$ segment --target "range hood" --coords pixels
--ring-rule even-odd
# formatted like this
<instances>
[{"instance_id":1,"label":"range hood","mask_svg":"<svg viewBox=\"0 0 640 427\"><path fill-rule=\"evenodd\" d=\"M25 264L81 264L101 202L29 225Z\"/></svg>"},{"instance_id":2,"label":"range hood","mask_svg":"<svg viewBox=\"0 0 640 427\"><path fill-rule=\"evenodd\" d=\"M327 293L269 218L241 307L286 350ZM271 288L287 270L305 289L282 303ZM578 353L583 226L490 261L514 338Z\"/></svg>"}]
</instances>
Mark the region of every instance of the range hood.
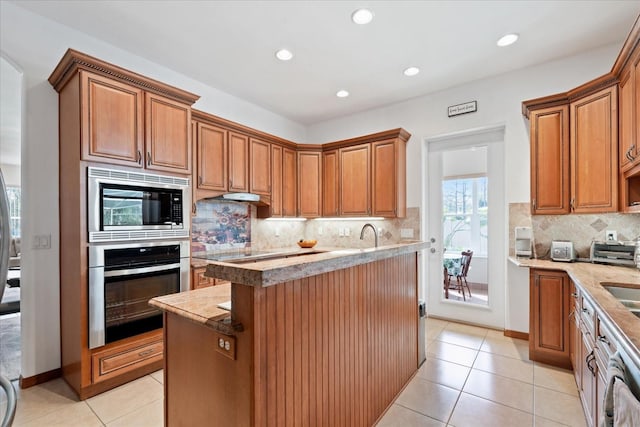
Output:
<instances>
[{"instance_id":1,"label":"range hood","mask_svg":"<svg viewBox=\"0 0 640 427\"><path fill-rule=\"evenodd\" d=\"M238 192L233 193L227 193L217 196L210 198L210 200L230 201L239 202L244 202L258 205L259 206L268 206L270 203L264 198L257 194L252 193Z\"/></svg>"}]
</instances>

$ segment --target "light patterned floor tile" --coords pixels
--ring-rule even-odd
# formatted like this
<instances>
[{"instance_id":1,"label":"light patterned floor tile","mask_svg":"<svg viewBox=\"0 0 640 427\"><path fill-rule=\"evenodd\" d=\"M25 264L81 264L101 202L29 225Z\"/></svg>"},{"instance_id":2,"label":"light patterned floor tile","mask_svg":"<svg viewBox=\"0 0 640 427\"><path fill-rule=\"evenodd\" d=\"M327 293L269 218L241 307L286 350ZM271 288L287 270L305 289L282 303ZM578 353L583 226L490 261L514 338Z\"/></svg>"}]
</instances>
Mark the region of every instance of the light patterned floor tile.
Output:
<instances>
[{"instance_id":1,"label":"light patterned floor tile","mask_svg":"<svg viewBox=\"0 0 640 427\"><path fill-rule=\"evenodd\" d=\"M465 332L455 331L444 329L436 338L436 340L465 347L474 349L479 350L483 343L484 338L478 335Z\"/></svg>"},{"instance_id":2,"label":"light patterned floor tile","mask_svg":"<svg viewBox=\"0 0 640 427\"><path fill-rule=\"evenodd\" d=\"M399 396L395 403L440 421L445 422L448 420L460 392L456 390L424 380L418 377L415 377Z\"/></svg>"},{"instance_id":3,"label":"light patterned floor tile","mask_svg":"<svg viewBox=\"0 0 640 427\"><path fill-rule=\"evenodd\" d=\"M439 341L434 341L427 349L427 358L436 358L458 364L470 367L472 366L479 351Z\"/></svg>"},{"instance_id":4,"label":"light patterned floor tile","mask_svg":"<svg viewBox=\"0 0 640 427\"><path fill-rule=\"evenodd\" d=\"M449 424L458 427L468 427L466 426L481 427L512 426L531 426L533 423L533 415L528 413L462 392L451 417Z\"/></svg>"},{"instance_id":5,"label":"light patterned floor tile","mask_svg":"<svg viewBox=\"0 0 640 427\"><path fill-rule=\"evenodd\" d=\"M17 408L14 422L16 426L44 416L62 408L79 402L71 388L60 378L23 390L17 390L18 399L17 402Z\"/></svg>"},{"instance_id":6,"label":"light patterned floor tile","mask_svg":"<svg viewBox=\"0 0 640 427\"><path fill-rule=\"evenodd\" d=\"M534 386L534 408L535 414L544 418L574 427L582 427L587 425L585 419L581 403L579 397L541 387Z\"/></svg>"},{"instance_id":7,"label":"light patterned floor tile","mask_svg":"<svg viewBox=\"0 0 640 427\"><path fill-rule=\"evenodd\" d=\"M480 351L474 363L473 368L481 370L525 382L533 384L534 363L530 361L526 361L505 356Z\"/></svg>"},{"instance_id":8,"label":"light patterned floor tile","mask_svg":"<svg viewBox=\"0 0 640 427\"><path fill-rule=\"evenodd\" d=\"M534 416L534 427L567 427L566 424L557 423L557 422L538 416Z\"/></svg>"},{"instance_id":9,"label":"light patterned floor tile","mask_svg":"<svg viewBox=\"0 0 640 427\"><path fill-rule=\"evenodd\" d=\"M393 404L384 416L376 426L377 427L445 427L446 424L399 405Z\"/></svg>"},{"instance_id":10,"label":"light patterned floor tile","mask_svg":"<svg viewBox=\"0 0 640 427\"><path fill-rule=\"evenodd\" d=\"M146 376L91 398L86 401L103 423L107 424L144 406L155 401L163 398L163 386L149 376Z\"/></svg>"},{"instance_id":11,"label":"light patterned floor tile","mask_svg":"<svg viewBox=\"0 0 640 427\"><path fill-rule=\"evenodd\" d=\"M533 384L523 382L478 370L472 369L463 390L464 392L529 413L533 414L533 401L534 397Z\"/></svg>"},{"instance_id":12,"label":"light patterned floor tile","mask_svg":"<svg viewBox=\"0 0 640 427\"><path fill-rule=\"evenodd\" d=\"M34 419L29 422L25 423L18 422L14 423L14 427L39 427L43 426L52 427L100 427L104 425L85 402L77 402L68 404L41 417Z\"/></svg>"},{"instance_id":13,"label":"light patterned floor tile","mask_svg":"<svg viewBox=\"0 0 640 427\"><path fill-rule=\"evenodd\" d=\"M529 350L527 342L522 340L506 339L507 340L489 338L485 338L484 342L480 349L482 351L519 359L524 360L529 360L528 354Z\"/></svg>"},{"instance_id":14,"label":"light patterned floor tile","mask_svg":"<svg viewBox=\"0 0 640 427\"><path fill-rule=\"evenodd\" d=\"M445 328L445 330L479 336L484 338L489 329L476 326L459 323L450 322Z\"/></svg>"},{"instance_id":15,"label":"light patterned floor tile","mask_svg":"<svg viewBox=\"0 0 640 427\"><path fill-rule=\"evenodd\" d=\"M461 390L465 382L470 371L470 368L460 365L435 358L431 358L426 360L419 370L417 376L426 380L453 388L457 390Z\"/></svg>"},{"instance_id":16,"label":"light patterned floor tile","mask_svg":"<svg viewBox=\"0 0 640 427\"><path fill-rule=\"evenodd\" d=\"M535 362L534 365L534 381L535 385L577 396L579 395L573 372L564 369L542 364Z\"/></svg>"},{"instance_id":17,"label":"light patterned floor tile","mask_svg":"<svg viewBox=\"0 0 640 427\"><path fill-rule=\"evenodd\" d=\"M138 427L163 427L164 423L164 419L163 398L146 405L107 424L107 427L129 427L133 426Z\"/></svg>"},{"instance_id":18,"label":"light patterned floor tile","mask_svg":"<svg viewBox=\"0 0 640 427\"><path fill-rule=\"evenodd\" d=\"M164 384L164 377L163 370L159 370L150 374L151 377L157 381L162 384Z\"/></svg>"},{"instance_id":19,"label":"light patterned floor tile","mask_svg":"<svg viewBox=\"0 0 640 427\"><path fill-rule=\"evenodd\" d=\"M426 327L428 328L430 327L442 329L446 327L449 323L449 321L444 320L435 318L427 317L426 320Z\"/></svg>"}]
</instances>

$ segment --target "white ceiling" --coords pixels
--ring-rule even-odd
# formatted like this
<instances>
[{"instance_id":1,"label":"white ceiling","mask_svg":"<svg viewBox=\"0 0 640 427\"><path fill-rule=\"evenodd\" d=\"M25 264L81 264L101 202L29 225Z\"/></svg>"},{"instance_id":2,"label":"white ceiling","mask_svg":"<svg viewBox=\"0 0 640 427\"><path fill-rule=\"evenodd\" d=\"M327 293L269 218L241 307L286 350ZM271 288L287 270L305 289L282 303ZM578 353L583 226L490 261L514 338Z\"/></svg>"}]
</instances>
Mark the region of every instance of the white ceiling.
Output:
<instances>
[{"instance_id":1,"label":"white ceiling","mask_svg":"<svg viewBox=\"0 0 640 427\"><path fill-rule=\"evenodd\" d=\"M640 11L640 3L636 1L77 1L23 1L16 4L231 94L306 125L404 100L468 82L589 50L624 40ZM353 24L349 17L356 8L365 6L372 10L376 16L371 24L363 26ZM494 42L508 31L520 33L520 41L512 46L499 49ZM294 59L286 63L275 60L274 51L285 46L295 53ZM401 73L407 66L419 66L422 72L411 79ZM334 95L338 89L347 89L352 95L340 100Z\"/></svg>"}]
</instances>

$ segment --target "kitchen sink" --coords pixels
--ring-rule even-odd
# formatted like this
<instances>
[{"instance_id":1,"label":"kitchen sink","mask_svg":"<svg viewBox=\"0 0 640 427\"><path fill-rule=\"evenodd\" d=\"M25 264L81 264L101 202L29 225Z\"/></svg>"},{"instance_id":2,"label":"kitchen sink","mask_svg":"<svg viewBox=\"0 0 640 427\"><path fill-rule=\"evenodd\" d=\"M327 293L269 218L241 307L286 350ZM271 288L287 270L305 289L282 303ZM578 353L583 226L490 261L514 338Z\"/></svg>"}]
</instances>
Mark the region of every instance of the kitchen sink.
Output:
<instances>
[{"instance_id":1,"label":"kitchen sink","mask_svg":"<svg viewBox=\"0 0 640 427\"><path fill-rule=\"evenodd\" d=\"M602 283L603 287L634 315L640 318L640 286L632 284L606 283Z\"/></svg>"}]
</instances>

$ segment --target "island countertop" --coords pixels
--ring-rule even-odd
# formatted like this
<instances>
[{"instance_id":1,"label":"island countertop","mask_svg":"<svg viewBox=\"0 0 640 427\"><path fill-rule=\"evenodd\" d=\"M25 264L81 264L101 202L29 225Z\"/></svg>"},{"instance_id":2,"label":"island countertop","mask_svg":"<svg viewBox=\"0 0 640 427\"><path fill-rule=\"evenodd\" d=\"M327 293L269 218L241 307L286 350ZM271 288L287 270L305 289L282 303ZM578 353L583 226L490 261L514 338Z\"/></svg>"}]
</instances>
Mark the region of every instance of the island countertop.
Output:
<instances>
[{"instance_id":1,"label":"island countertop","mask_svg":"<svg viewBox=\"0 0 640 427\"><path fill-rule=\"evenodd\" d=\"M510 262L520 267L536 268L565 271L573 281L583 289L589 299L593 301L597 312L611 323L620 341L636 364L640 367L640 318L634 315L606 290L603 284L626 284L640 287L640 270L630 267L624 267L587 263L568 263L545 260L509 257Z\"/></svg>"},{"instance_id":2,"label":"island countertop","mask_svg":"<svg viewBox=\"0 0 640 427\"><path fill-rule=\"evenodd\" d=\"M408 241L376 248L358 249L321 247L310 250L292 251L283 253L282 257L234 262L227 262L198 260L198 263L205 261L207 268L206 276L212 277L250 286L265 287L341 269L419 251L427 247L426 242L416 241Z\"/></svg>"}]
</instances>

